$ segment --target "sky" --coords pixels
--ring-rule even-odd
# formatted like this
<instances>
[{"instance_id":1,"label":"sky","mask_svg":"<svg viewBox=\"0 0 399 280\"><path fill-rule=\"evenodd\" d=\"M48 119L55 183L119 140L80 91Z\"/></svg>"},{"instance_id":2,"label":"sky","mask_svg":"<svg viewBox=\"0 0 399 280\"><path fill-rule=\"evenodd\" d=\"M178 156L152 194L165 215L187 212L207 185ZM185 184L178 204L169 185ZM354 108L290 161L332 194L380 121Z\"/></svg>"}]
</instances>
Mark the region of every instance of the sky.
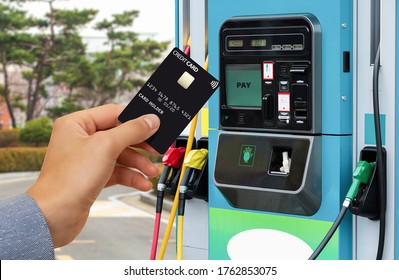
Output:
<instances>
[{"instance_id":1,"label":"sky","mask_svg":"<svg viewBox=\"0 0 399 280\"><path fill-rule=\"evenodd\" d=\"M159 41L174 41L175 27L175 0L57 0L54 5L55 8L76 9L81 9L88 8L95 9L99 11L96 17L97 22L107 17L109 20L113 14L120 13L126 10L140 10L139 16L134 22L132 31L143 34ZM97 51L95 49L99 47L100 37L105 36L92 28L88 28L81 31L81 36L88 38L89 50ZM48 4L38 1L33 1L23 6L29 13L38 16L43 15L48 9Z\"/></svg>"}]
</instances>

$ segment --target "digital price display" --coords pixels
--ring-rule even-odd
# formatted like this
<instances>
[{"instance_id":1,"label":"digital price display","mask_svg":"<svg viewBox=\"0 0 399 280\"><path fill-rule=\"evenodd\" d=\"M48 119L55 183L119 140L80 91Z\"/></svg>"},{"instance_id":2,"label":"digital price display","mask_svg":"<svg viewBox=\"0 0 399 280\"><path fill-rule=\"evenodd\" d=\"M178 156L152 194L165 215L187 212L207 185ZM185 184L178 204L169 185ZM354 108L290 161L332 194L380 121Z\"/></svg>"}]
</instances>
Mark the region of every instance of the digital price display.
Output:
<instances>
[{"instance_id":1,"label":"digital price display","mask_svg":"<svg viewBox=\"0 0 399 280\"><path fill-rule=\"evenodd\" d=\"M266 47L267 43L266 39L252 39L250 42L250 46L253 47Z\"/></svg>"},{"instance_id":2,"label":"digital price display","mask_svg":"<svg viewBox=\"0 0 399 280\"><path fill-rule=\"evenodd\" d=\"M237 47L243 47L244 43L244 41L242 40L228 40L228 47L234 48Z\"/></svg>"}]
</instances>

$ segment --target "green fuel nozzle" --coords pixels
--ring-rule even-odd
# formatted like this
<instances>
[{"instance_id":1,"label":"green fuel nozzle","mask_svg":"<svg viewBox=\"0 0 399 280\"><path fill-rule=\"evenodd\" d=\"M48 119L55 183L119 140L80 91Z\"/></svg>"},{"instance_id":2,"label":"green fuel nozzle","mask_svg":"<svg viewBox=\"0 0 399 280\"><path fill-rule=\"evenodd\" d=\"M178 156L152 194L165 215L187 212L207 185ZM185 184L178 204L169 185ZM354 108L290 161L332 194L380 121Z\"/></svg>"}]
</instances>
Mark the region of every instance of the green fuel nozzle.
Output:
<instances>
[{"instance_id":1,"label":"green fuel nozzle","mask_svg":"<svg viewBox=\"0 0 399 280\"><path fill-rule=\"evenodd\" d=\"M357 164L355 169L353 173L353 177L354 179L349 190L346 195L346 199L345 201L349 200L349 204L351 202L356 195L358 191L361 184L367 184L373 172L375 166L375 162L359 161Z\"/></svg>"}]
</instances>

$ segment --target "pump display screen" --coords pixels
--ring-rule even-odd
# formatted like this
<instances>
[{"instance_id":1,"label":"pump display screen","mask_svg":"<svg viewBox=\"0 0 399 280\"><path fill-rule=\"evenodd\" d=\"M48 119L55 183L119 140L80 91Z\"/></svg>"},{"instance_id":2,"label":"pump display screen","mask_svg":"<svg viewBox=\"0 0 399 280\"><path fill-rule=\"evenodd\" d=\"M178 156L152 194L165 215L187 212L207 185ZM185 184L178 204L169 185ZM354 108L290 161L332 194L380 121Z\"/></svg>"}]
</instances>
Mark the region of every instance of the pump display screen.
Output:
<instances>
[{"instance_id":1,"label":"pump display screen","mask_svg":"<svg viewBox=\"0 0 399 280\"><path fill-rule=\"evenodd\" d=\"M261 107L261 97L262 89L261 91L262 82L261 64L230 64L226 66L225 70L226 82L226 106L249 107Z\"/></svg>"},{"instance_id":2,"label":"pump display screen","mask_svg":"<svg viewBox=\"0 0 399 280\"><path fill-rule=\"evenodd\" d=\"M268 44L267 43L266 39L252 39L250 42L251 47L264 47Z\"/></svg>"},{"instance_id":3,"label":"pump display screen","mask_svg":"<svg viewBox=\"0 0 399 280\"><path fill-rule=\"evenodd\" d=\"M229 40L228 42L228 46L233 48L236 47L243 47L244 43L244 41L242 40Z\"/></svg>"}]
</instances>

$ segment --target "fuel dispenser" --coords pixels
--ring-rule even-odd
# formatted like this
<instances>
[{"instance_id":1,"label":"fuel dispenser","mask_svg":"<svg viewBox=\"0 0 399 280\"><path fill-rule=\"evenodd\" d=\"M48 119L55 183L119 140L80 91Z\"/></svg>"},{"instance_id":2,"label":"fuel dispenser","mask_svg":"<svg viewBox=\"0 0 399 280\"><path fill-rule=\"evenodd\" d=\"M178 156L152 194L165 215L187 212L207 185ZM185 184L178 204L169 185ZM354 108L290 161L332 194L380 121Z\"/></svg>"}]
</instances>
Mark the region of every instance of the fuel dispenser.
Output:
<instances>
[{"instance_id":1,"label":"fuel dispenser","mask_svg":"<svg viewBox=\"0 0 399 280\"><path fill-rule=\"evenodd\" d=\"M249 0L244 2L237 0L176 0L177 44L181 48L190 36L193 59L202 61L209 57L208 71L222 83L207 105L206 127L208 152L208 200L194 198L187 201L184 246L184 259L376 259L398 259L398 218L396 205L399 200L396 159L398 126L396 103L399 58L398 17L399 6L395 0L333 0L329 1L307 0ZM375 109L375 98L381 96L381 114ZM386 173L386 191L382 192L381 182Z\"/></svg>"},{"instance_id":2,"label":"fuel dispenser","mask_svg":"<svg viewBox=\"0 0 399 280\"><path fill-rule=\"evenodd\" d=\"M256 210L312 216L319 209L321 201L321 110L321 31L319 21L312 15L292 15L251 18L236 18L228 20L222 25L220 33L220 76L221 80L220 99L220 126L224 132L219 133L214 176L215 184L229 202L235 207Z\"/></svg>"},{"instance_id":3,"label":"fuel dispenser","mask_svg":"<svg viewBox=\"0 0 399 280\"><path fill-rule=\"evenodd\" d=\"M317 1L247 1L244 7L241 1L208 1L208 28L209 70L221 80L219 91L209 101L209 259L308 259L332 225L340 210L341 203L352 181L352 108L350 104L352 93L351 55L352 47L352 3L348 1L328 1L321 7ZM351 216L346 216L318 259L352 259L352 245Z\"/></svg>"}]
</instances>

